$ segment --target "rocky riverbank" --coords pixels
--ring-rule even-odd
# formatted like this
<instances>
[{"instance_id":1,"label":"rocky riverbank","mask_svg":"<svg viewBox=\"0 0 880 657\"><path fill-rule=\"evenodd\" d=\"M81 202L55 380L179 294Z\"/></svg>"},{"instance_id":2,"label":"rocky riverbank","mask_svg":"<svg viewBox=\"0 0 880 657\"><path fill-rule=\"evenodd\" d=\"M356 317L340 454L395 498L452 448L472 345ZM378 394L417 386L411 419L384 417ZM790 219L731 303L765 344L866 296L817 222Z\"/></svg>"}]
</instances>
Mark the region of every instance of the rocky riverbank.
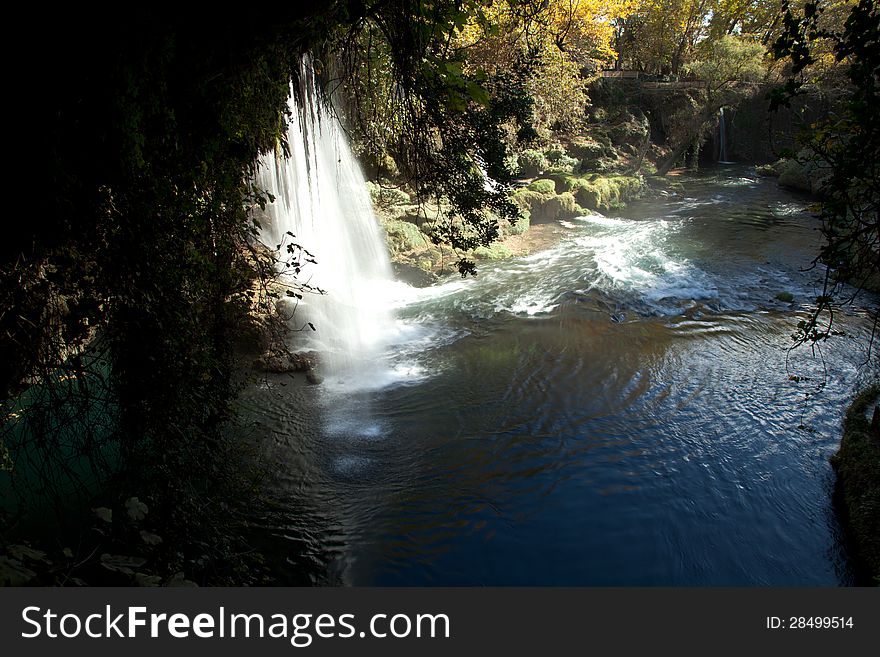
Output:
<instances>
[{"instance_id":1,"label":"rocky riverbank","mask_svg":"<svg viewBox=\"0 0 880 657\"><path fill-rule=\"evenodd\" d=\"M847 412L840 449L832 459L832 463L837 473L835 496L840 515L853 546L856 557L866 571L869 583L880 587L880 407L880 385L874 385L862 392L854 401Z\"/></svg>"},{"instance_id":2,"label":"rocky riverbank","mask_svg":"<svg viewBox=\"0 0 880 657\"><path fill-rule=\"evenodd\" d=\"M440 221L444 221L446 208L428 203L413 203L405 191L395 188L384 188L369 182L376 213L386 233L389 250L397 277L413 285L429 285L443 275L456 271L456 264L461 256L470 257L477 262L495 260L524 255L550 246L561 232L558 221L599 212L613 212L641 195L647 185L641 175L603 174L577 174L561 171L549 171L534 179L520 181L522 185L511 194L523 217L516 223L499 221L500 239L489 246L481 246L467 253L459 253L447 244L433 242L431 235Z\"/></svg>"}]
</instances>

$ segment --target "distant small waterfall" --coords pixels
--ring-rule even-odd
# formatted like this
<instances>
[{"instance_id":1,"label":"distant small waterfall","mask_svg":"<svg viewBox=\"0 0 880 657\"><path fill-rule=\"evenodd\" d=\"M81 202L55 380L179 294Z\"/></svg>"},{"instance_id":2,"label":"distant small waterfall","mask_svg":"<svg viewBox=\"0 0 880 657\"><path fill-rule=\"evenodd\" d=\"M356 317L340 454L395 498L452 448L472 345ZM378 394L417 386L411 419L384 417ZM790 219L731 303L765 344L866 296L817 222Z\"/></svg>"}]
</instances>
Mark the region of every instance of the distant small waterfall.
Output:
<instances>
[{"instance_id":1,"label":"distant small waterfall","mask_svg":"<svg viewBox=\"0 0 880 657\"><path fill-rule=\"evenodd\" d=\"M727 122L725 109L723 106L719 111L719 164L730 164L733 163L729 160L727 150Z\"/></svg>"},{"instance_id":2,"label":"distant small waterfall","mask_svg":"<svg viewBox=\"0 0 880 657\"><path fill-rule=\"evenodd\" d=\"M327 291L325 295L305 294L298 303L292 323L298 328L311 322L316 331L307 330L293 335L298 347L321 352L321 368L325 376L347 381L364 375L385 338L393 329L393 319L379 292L393 278L384 236L373 212L365 181L336 116L320 99L310 58L305 57L301 63L298 89L291 88L288 129L289 158L277 153L264 154L258 161L256 181L258 186L276 197L268 206L262 224L262 241L273 249L280 244L282 257L288 244L296 243L313 254L317 264L306 264L296 280Z\"/></svg>"}]
</instances>

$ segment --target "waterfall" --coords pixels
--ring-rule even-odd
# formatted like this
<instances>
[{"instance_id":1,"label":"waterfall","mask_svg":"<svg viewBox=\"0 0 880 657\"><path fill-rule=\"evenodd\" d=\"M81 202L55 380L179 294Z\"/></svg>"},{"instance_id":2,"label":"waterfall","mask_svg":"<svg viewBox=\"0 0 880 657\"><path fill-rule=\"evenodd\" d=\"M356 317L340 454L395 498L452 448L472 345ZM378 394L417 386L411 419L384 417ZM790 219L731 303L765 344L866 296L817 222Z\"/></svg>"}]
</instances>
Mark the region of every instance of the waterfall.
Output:
<instances>
[{"instance_id":1,"label":"waterfall","mask_svg":"<svg viewBox=\"0 0 880 657\"><path fill-rule=\"evenodd\" d=\"M305 330L293 333L294 347L301 350L314 349L320 352L321 369L328 382L354 382L369 375L369 369L394 327L393 319L381 295L393 277L383 233L373 212L364 179L337 118L330 107L320 99L311 60L307 57L302 60L297 90L291 85L287 131L289 158L277 153L264 154L257 162L256 184L276 198L267 207L262 222L262 241L272 249L281 245L280 252L284 258L287 245L296 244L308 250L317 262L304 265L296 280L322 290L326 294L305 293L297 303L291 325Z\"/></svg>"},{"instance_id":2,"label":"waterfall","mask_svg":"<svg viewBox=\"0 0 880 657\"><path fill-rule=\"evenodd\" d=\"M728 164L733 163L728 160L726 139L727 131L726 123L725 108L721 107L719 111L719 164Z\"/></svg>"}]
</instances>

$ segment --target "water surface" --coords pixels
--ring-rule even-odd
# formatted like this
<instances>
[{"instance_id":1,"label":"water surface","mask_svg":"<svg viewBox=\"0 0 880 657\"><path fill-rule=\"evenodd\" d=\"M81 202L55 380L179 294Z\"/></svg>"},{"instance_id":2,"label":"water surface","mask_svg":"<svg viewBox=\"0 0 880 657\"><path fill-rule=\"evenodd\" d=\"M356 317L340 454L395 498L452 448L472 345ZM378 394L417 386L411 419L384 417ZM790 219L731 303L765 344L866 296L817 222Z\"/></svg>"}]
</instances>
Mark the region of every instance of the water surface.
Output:
<instances>
[{"instance_id":1,"label":"water surface","mask_svg":"<svg viewBox=\"0 0 880 657\"><path fill-rule=\"evenodd\" d=\"M847 336L864 337L871 330L864 309L858 305L837 316L838 335L819 350L790 350L793 329L821 288L821 271L808 269L821 239L806 199L788 194L746 168L730 167L682 181L682 191L635 203L621 217L588 216L564 223L564 238L550 250L482 268L477 279L454 278L423 291L396 285L388 296L398 318L370 375L356 385L332 377L319 387L288 376L270 377L246 392L241 401L245 427L279 469L273 485L278 505L260 515L280 578L293 580L306 569L317 582L359 585L787 585L834 586L853 582L832 502L833 472L828 461L838 444L843 410L866 372L864 346ZM776 300L780 291L793 294L792 304Z\"/></svg>"}]
</instances>

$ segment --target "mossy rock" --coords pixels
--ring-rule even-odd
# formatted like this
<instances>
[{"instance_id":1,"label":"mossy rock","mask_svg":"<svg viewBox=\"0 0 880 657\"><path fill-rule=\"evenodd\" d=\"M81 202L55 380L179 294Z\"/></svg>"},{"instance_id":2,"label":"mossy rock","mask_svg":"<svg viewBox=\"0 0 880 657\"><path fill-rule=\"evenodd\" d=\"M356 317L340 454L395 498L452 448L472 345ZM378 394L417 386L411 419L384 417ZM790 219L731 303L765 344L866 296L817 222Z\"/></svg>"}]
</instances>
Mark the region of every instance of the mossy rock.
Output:
<instances>
[{"instance_id":1,"label":"mossy rock","mask_svg":"<svg viewBox=\"0 0 880 657\"><path fill-rule=\"evenodd\" d=\"M880 392L880 385L875 384L859 395L847 411L840 449L832 459L832 464L837 472L836 495L845 527L852 540L857 557L866 566L875 586L880 584L880 435L877 428L873 428L865 414L875 404Z\"/></svg>"},{"instance_id":2,"label":"mossy rock","mask_svg":"<svg viewBox=\"0 0 880 657\"><path fill-rule=\"evenodd\" d=\"M388 246L392 253L400 253L414 250L426 247L426 239L424 235L416 225L407 221L397 220L385 221L385 228Z\"/></svg>"},{"instance_id":3,"label":"mossy rock","mask_svg":"<svg viewBox=\"0 0 880 657\"><path fill-rule=\"evenodd\" d=\"M571 155L581 161L581 166L585 167L597 162L604 157L610 157L615 154L610 144L605 145L595 140L583 138L578 138L569 145L569 151Z\"/></svg>"},{"instance_id":4,"label":"mossy rock","mask_svg":"<svg viewBox=\"0 0 880 657\"><path fill-rule=\"evenodd\" d=\"M818 195L822 192L823 187L830 175L830 166L823 160L816 159L807 150L802 150L798 155L798 159L787 159L781 165L777 164L779 171L779 185L786 187L796 189Z\"/></svg>"},{"instance_id":5,"label":"mossy rock","mask_svg":"<svg viewBox=\"0 0 880 657\"><path fill-rule=\"evenodd\" d=\"M783 158L771 164L765 164L756 166L756 172L759 176L766 177L779 177L785 162Z\"/></svg>"},{"instance_id":6,"label":"mossy rock","mask_svg":"<svg viewBox=\"0 0 880 657\"><path fill-rule=\"evenodd\" d=\"M604 176L590 175L573 181L575 198L578 204L591 210L605 211L621 207L628 201L638 197L643 190L644 182L640 177L619 175Z\"/></svg>"},{"instance_id":7,"label":"mossy rock","mask_svg":"<svg viewBox=\"0 0 880 657\"><path fill-rule=\"evenodd\" d=\"M794 297L792 293L785 291L776 294L775 299L782 302L791 303L794 301Z\"/></svg>"},{"instance_id":8,"label":"mossy rock","mask_svg":"<svg viewBox=\"0 0 880 657\"><path fill-rule=\"evenodd\" d=\"M567 172L560 172L549 175L547 179L552 180L555 184L555 189L556 193L568 192L572 192L576 190L578 186L579 176L575 174Z\"/></svg>"},{"instance_id":9,"label":"mossy rock","mask_svg":"<svg viewBox=\"0 0 880 657\"><path fill-rule=\"evenodd\" d=\"M396 206L406 206L411 204L411 198L409 194L398 187L369 181L366 181L366 187L372 203L375 208L386 209Z\"/></svg>"},{"instance_id":10,"label":"mossy rock","mask_svg":"<svg viewBox=\"0 0 880 657\"><path fill-rule=\"evenodd\" d=\"M530 212L530 224L546 223L562 219L572 218L584 214L583 208L579 206L572 192L564 192L560 194L553 192L538 192L526 189L521 189L514 194L513 199L522 209Z\"/></svg>"},{"instance_id":11,"label":"mossy rock","mask_svg":"<svg viewBox=\"0 0 880 657\"><path fill-rule=\"evenodd\" d=\"M499 243L494 243L488 247L482 246L476 248L473 252L473 256L478 259L485 260L499 260L511 257L513 254L508 247Z\"/></svg>"},{"instance_id":12,"label":"mossy rock","mask_svg":"<svg viewBox=\"0 0 880 657\"><path fill-rule=\"evenodd\" d=\"M556 193L556 183L551 179L540 179L534 181L528 185L527 189L532 191L544 193L551 192Z\"/></svg>"},{"instance_id":13,"label":"mossy rock","mask_svg":"<svg viewBox=\"0 0 880 657\"><path fill-rule=\"evenodd\" d=\"M802 191L811 192L812 187L808 170L806 166L792 159L784 162L780 168L779 179L779 184L785 187Z\"/></svg>"},{"instance_id":14,"label":"mossy rock","mask_svg":"<svg viewBox=\"0 0 880 657\"><path fill-rule=\"evenodd\" d=\"M594 186L589 184L578 187L575 197L578 203L583 207L592 210L605 209L604 202L601 192Z\"/></svg>"}]
</instances>

